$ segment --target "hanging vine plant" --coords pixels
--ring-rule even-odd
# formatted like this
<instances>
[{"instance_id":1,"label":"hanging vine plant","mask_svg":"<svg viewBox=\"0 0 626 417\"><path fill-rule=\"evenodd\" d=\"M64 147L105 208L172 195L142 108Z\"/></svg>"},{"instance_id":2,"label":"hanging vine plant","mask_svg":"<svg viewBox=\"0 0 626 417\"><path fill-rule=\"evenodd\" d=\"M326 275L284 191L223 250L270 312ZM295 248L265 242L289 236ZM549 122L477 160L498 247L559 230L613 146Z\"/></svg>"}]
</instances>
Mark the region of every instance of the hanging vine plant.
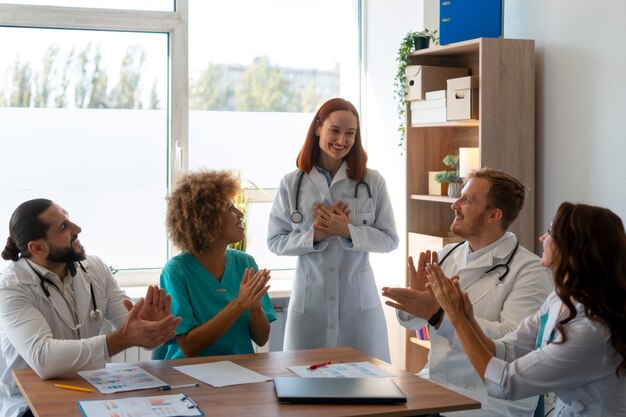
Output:
<instances>
[{"instance_id":1,"label":"hanging vine plant","mask_svg":"<svg viewBox=\"0 0 626 417\"><path fill-rule=\"evenodd\" d=\"M400 122L398 129L400 136L400 141L398 146L402 147L402 153L405 148L406 126L406 104L407 86L405 70L406 68L408 55L415 50L416 38L429 38L434 45L438 45L438 41L437 30L432 31L426 29L422 31L411 31L406 34L403 39L398 50L396 60L397 66L397 70L394 82L394 91L397 101L397 109Z\"/></svg>"}]
</instances>

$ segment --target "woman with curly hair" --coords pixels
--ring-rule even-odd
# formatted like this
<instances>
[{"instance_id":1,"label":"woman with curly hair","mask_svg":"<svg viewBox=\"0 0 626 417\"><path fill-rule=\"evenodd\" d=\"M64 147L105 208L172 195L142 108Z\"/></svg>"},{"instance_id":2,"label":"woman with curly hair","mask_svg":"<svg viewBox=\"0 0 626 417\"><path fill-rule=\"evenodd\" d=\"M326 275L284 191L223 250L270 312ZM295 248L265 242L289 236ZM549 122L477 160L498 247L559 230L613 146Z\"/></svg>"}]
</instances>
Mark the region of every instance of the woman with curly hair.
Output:
<instances>
[{"instance_id":1,"label":"woman with curly hair","mask_svg":"<svg viewBox=\"0 0 626 417\"><path fill-rule=\"evenodd\" d=\"M517 330L496 341L487 338L474 319L471 303L459 287L456 277L448 280L436 263L427 267L430 289L441 304L458 334L464 348L476 370L486 384L489 395L507 399L518 399L543 393L556 392L557 404L553 416L626 416L626 410L626 259L626 234L621 219L609 209L581 204L563 203L559 208L548 231L540 237L544 248L542 264L552 270L555 289L538 312L521 323Z\"/></svg>"},{"instance_id":2,"label":"woman with curly hair","mask_svg":"<svg viewBox=\"0 0 626 417\"><path fill-rule=\"evenodd\" d=\"M171 313L182 318L176 337L168 343L165 359L185 357L253 353L252 341L261 347L269 340L270 322L276 319L267 291L270 272L265 269L259 270L252 256L240 251L228 248L229 244L238 242L244 239L243 213L231 203L240 191L238 178L230 171L198 171L188 173L182 176L167 200L167 229L171 239L183 252L169 260L163 269L160 280L161 287L172 296Z\"/></svg>"}]
</instances>

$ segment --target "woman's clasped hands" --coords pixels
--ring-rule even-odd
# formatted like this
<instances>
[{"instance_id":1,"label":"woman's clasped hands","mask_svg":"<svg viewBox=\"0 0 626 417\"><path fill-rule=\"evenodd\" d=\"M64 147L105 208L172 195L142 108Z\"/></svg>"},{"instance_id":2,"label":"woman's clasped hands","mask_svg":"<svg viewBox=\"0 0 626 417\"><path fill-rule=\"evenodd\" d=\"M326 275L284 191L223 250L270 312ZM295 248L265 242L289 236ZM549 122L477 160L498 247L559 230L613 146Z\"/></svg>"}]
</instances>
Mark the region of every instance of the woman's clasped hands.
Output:
<instances>
[{"instance_id":1,"label":"woman's clasped hands","mask_svg":"<svg viewBox=\"0 0 626 417\"><path fill-rule=\"evenodd\" d=\"M318 242L330 236L340 236L350 240L351 236L348 226L350 222L349 216L350 210L348 204L343 201L338 202L329 207L319 202L315 203L313 216L314 222L313 226L314 230L314 241Z\"/></svg>"}]
</instances>

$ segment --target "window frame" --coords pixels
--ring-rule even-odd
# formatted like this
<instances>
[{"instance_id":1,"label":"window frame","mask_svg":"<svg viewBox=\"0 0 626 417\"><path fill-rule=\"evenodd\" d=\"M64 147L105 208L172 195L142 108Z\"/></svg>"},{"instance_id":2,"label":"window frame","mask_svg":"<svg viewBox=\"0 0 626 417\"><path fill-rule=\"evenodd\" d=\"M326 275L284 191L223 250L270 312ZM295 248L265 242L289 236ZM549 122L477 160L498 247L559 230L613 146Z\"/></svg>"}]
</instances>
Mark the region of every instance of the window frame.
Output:
<instances>
[{"instance_id":1,"label":"window frame","mask_svg":"<svg viewBox=\"0 0 626 417\"><path fill-rule=\"evenodd\" d=\"M188 60L188 0L175 0L174 11L154 11L71 7L57 6L0 4L0 27L9 27L43 29L65 29L132 32L168 34L167 123L167 139L168 143L166 188L170 190L172 185L188 167L188 139L189 129L188 106L189 99ZM147 269L142 271L130 270L122 279L123 285L146 285L157 280L159 271ZM174 252L172 243L168 240L167 258Z\"/></svg>"}]
</instances>

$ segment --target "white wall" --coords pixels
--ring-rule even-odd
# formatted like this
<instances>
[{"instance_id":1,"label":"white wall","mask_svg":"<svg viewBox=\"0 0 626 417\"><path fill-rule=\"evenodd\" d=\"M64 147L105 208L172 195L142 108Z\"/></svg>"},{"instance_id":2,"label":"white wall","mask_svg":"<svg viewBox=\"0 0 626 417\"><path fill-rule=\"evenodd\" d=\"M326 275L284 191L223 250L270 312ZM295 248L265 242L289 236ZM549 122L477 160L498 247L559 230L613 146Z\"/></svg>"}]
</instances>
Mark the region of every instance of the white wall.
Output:
<instances>
[{"instance_id":1,"label":"white wall","mask_svg":"<svg viewBox=\"0 0 626 417\"><path fill-rule=\"evenodd\" d=\"M404 286L405 278L405 215L406 173L405 160L399 147L398 120L393 84L396 68L395 57L402 39L409 30L420 30L423 26L423 5L421 0L368 0L363 2L364 10L364 44L366 48L363 55L365 70L362 121L369 158L368 167L378 170L385 178L392 202L401 243L398 249L388 254L372 254L371 259L379 286ZM396 366L404 366L404 329L399 326L393 309L385 307L387 317L392 363Z\"/></svg>"},{"instance_id":2,"label":"white wall","mask_svg":"<svg viewBox=\"0 0 626 417\"><path fill-rule=\"evenodd\" d=\"M536 233L545 230L559 204L564 201L582 202L609 207L626 221L626 163L621 161L626 152L626 117L622 116L626 109L626 83L622 75L626 62L626 25L622 22L626 12L626 3L622 0L603 0L598 7L585 0L505 0L504 37L536 39L536 130L537 138L536 161ZM405 161L396 145L398 141L396 105L393 95L393 81L396 66L395 57L401 38L410 30L419 30L424 27L437 28L438 4L436 0L369 0L365 2L365 66L363 122L370 158L369 166L378 170L385 176L393 203L400 236L405 237ZM406 247L403 238L399 249L390 254L371 256L379 285L403 285ZM387 309L393 364L401 366L404 358L403 334L392 311Z\"/></svg>"},{"instance_id":3,"label":"white wall","mask_svg":"<svg viewBox=\"0 0 626 417\"><path fill-rule=\"evenodd\" d=\"M626 165L623 160L626 150L626 117L626 82L623 75L626 64L626 26L624 22L626 3L622 0L605 0L595 3L583 0L505 0L504 35L508 38L536 39L536 98L537 170L536 229L539 233L547 227L560 203L564 201L580 202L608 207L626 220Z\"/></svg>"}]
</instances>

